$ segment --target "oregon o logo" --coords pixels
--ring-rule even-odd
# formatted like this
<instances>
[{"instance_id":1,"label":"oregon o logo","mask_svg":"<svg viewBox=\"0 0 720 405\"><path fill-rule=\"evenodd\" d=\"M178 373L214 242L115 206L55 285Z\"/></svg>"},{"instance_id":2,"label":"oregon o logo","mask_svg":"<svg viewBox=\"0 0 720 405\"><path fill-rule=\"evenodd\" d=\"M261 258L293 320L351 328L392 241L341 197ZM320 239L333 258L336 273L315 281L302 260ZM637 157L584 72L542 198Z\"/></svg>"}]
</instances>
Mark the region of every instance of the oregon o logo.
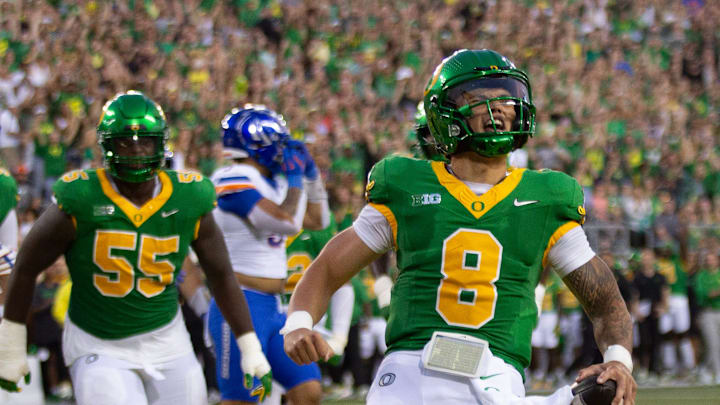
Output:
<instances>
[{"instance_id":1,"label":"oregon o logo","mask_svg":"<svg viewBox=\"0 0 720 405\"><path fill-rule=\"evenodd\" d=\"M394 382L396 377L394 373L387 373L383 375L382 375L379 380L379 386L386 386L390 385Z\"/></svg>"},{"instance_id":2,"label":"oregon o logo","mask_svg":"<svg viewBox=\"0 0 720 405\"><path fill-rule=\"evenodd\" d=\"M471 209L474 211L479 212L484 210L484 203L481 201L473 201L471 205Z\"/></svg>"}]
</instances>

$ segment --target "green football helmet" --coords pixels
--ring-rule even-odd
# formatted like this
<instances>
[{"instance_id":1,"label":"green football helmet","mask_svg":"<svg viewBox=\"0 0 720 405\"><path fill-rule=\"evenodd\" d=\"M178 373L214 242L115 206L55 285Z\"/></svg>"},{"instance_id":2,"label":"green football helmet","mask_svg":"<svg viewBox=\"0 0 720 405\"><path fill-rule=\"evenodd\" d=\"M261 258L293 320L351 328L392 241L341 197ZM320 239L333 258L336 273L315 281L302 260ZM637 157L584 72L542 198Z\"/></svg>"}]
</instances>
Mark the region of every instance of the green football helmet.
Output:
<instances>
[{"instance_id":1,"label":"green football helmet","mask_svg":"<svg viewBox=\"0 0 720 405\"><path fill-rule=\"evenodd\" d=\"M516 67L509 59L490 49L474 50L463 49L457 51L442 61L437 67L425 90L424 103L428 125L439 149L447 156L463 150L471 150L481 155L490 157L504 155L515 149L522 147L535 132L535 107L532 102L531 88L527 75Z\"/></svg>"},{"instance_id":2,"label":"green football helmet","mask_svg":"<svg viewBox=\"0 0 720 405\"><path fill-rule=\"evenodd\" d=\"M429 160L442 161L448 161L436 146L436 143L429 129L423 104L423 101L420 101L417 106L417 111L414 118L415 123L414 128L414 136L417 142L410 147L415 157Z\"/></svg>"},{"instance_id":3,"label":"green football helmet","mask_svg":"<svg viewBox=\"0 0 720 405\"><path fill-rule=\"evenodd\" d=\"M97 127L97 132L106 164L112 176L124 181L136 183L148 181L154 177L155 171L164 163L165 145L168 138L168 129L165 116L161 107L142 93L135 91L129 91L117 95L106 103ZM149 138L153 143L151 153L143 155L123 156L120 150L120 142L140 143L140 138Z\"/></svg>"}]
</instances>

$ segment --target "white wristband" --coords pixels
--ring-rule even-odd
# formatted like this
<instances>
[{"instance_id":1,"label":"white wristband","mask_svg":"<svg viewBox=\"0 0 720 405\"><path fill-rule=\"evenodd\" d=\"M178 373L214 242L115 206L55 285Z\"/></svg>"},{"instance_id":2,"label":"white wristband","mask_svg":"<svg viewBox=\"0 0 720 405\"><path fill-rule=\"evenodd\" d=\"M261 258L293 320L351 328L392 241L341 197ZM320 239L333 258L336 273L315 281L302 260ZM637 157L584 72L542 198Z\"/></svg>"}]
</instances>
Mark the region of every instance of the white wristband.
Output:
<instances>
[{"instance_id":1,"label":"white wristband","mask_svg":"<svg viewBox=\"0 0 720 405\"><path fill-rule=\"evenodd\" d=\"M306 311L295 311L290 314L287 319L283 328L280 330L280 334L284 336L285 335L295 330L303 328L312 329L314 324L312 316Z\"/></svg>"},{"instance_id":2,"label":"white wristband","mask_svg":"<svg viewBox=\"0 0 720 405\"><path fill-rule=\"evenodd\" d=\"M328 195L323 183L322 179L319 175L318 178L314 180L304 180L304 187L308 198L308 202L317 203L328 199Z\"/></svg>"},{"instance_id":3,"label":"white wristband","mask_svg":"<svg viewBox=\"0 0 720 405\"><path fill-rule=\"evenodd\" d=\"M608 347L603 356L603 361L606 363L610 361L617 361L621 363L627 367L631 373L633 369L633 365L631 353L624 347L620 345L615 344Z\"/></svg>"},{"instance_id":4,"label":"white wristband","mask_svg":"<svg viewBox=\"0 0 720 405\"><path fill-rule=\"evenodd\" d=\"M248 332L237 338L236 342L241 353L247 354L256 351L262 352L262 348L260 343L257 337L256 333L251 331L252 332Z\"/></svg>"}]
</instances>

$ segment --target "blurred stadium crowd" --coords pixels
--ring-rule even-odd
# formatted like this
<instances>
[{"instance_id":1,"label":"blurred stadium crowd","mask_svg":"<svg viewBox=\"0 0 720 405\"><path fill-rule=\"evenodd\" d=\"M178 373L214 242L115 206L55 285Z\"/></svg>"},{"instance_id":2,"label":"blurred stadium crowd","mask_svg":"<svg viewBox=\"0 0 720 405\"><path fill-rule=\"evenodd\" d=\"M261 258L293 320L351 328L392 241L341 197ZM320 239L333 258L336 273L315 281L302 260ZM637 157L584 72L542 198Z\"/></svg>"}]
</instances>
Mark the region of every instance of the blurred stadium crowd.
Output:
<instances>
[{"instance_id":1,"label":"blurred stadium crowd","mask_svg":"<svg viewBox=\"0 0 720 405\"><path fill-rule=\"evenodd\" d=\"M221 160L219 121L231 108L246 102L261 103L283 113L295 137L310 144L329 190L336 219L349 221L361 206L366 171L388 153L411 153L413 116L430 72L444 56L459 48L493 48L509 56L532 77L539 131L524 150L511 155L512 165L563 170L576 177L585 190L588 219L585 226L594 248L613 266L638 324L639 384L668 384L673 381L720 383L720 297L706 287L709 280L720 280L720 157L718 150L720 103L720 8L715 0L499 0L391 1L207 0L46 1L0 1L0 156L19 184L21 196L18 212L24 234L50 200L49 188L65 170L102 164L94 130L104 101L120 91L141 89L164 107L172 129L169 163L177 168L196 168L208 176ZM593 352L586 353L580 311L559 287L549 290L546 311L557 314L549 344L538 338L538 357L529 384L542 389L571 375ZM36 298L36 317L49 310L57 286L62 284L63 271L49 271ZM671 313L673 296L689 298L691 318L687 332L662 319ZM59 340L43 340L60 330L51 318L36 322L35 342L57 357ZM54 369L48 377L48 393L65 377ZM369 324L361 309L356 318L356 332ZM363 362L346 361L356 368Z\"/></svg>"}]
</instances>

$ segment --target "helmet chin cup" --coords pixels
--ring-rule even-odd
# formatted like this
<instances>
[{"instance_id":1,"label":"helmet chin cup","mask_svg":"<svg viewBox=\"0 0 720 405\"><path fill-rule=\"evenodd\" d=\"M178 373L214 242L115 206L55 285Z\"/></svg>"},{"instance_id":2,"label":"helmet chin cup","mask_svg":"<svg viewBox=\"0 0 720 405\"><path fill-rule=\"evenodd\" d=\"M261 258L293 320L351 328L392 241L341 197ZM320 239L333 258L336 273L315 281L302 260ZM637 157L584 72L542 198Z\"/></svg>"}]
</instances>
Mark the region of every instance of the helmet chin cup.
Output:
<instances>
[{"instance_id":1,"label":"helmet chin cup","mask_svg":"<svg viewBox=\"0 0 720 405\"><path fill-rule=\"evenodd\" d=\"M112 176L128 183L142 183L150 180L156 175L156 167L148 168L135 169L120 165L110 165L110 172Z\"/></svg>"}]
</instances>

